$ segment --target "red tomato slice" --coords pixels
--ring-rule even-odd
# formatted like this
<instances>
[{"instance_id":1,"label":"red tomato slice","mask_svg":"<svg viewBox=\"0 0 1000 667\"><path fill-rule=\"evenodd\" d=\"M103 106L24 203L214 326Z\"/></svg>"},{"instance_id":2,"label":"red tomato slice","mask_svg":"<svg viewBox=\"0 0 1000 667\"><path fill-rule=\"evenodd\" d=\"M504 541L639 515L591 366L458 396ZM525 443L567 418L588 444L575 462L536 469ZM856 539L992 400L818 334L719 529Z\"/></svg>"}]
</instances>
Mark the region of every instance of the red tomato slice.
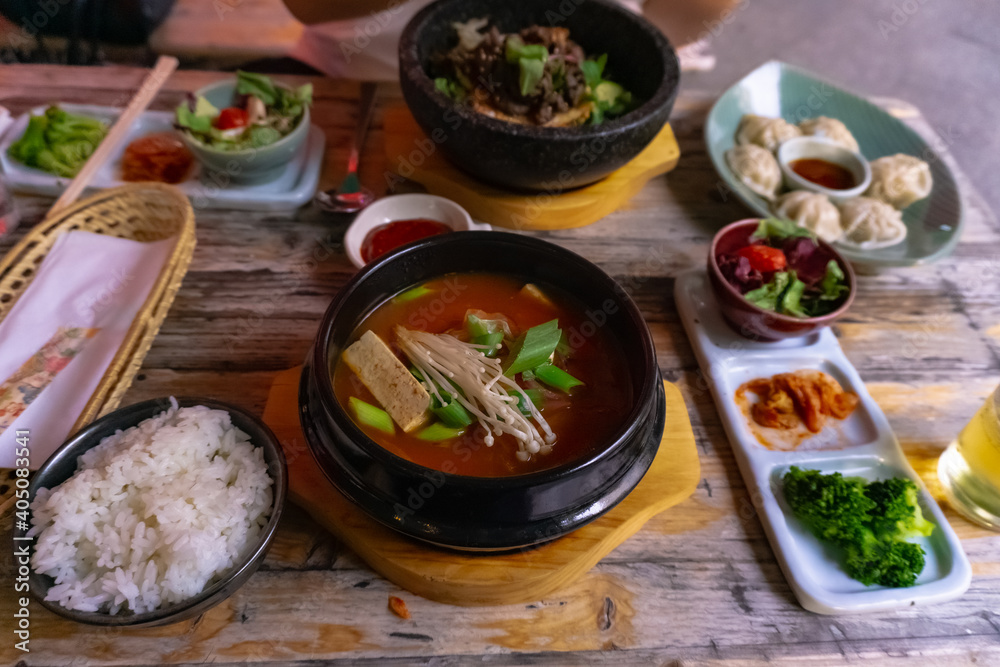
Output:
<instances>
[{"instance_id":1,"label":"red tomato slice","mask_svg":"<svg viewBox=\"0 0 1000 667\"><path fill-rule=\"evenodd\" d=\"M249 116L246 110L236 107L229 107L221 110L219 114L213 122L214 127L221 130L225 130L247 126L249 122Z\"/></svg>"},{"instance_id":2,"label":"red tomato slice","mask_svg":"<svg viewBox=\"0 0 1000 667\"><path fill-rule=\"evenodd\" d=\"M740 248L735 255L746 257L749 261L752 269L765 273L783 270L787 265L787 260L782 250L765 245L760 245L756 244Z\"/></svg>"}]
</instances>

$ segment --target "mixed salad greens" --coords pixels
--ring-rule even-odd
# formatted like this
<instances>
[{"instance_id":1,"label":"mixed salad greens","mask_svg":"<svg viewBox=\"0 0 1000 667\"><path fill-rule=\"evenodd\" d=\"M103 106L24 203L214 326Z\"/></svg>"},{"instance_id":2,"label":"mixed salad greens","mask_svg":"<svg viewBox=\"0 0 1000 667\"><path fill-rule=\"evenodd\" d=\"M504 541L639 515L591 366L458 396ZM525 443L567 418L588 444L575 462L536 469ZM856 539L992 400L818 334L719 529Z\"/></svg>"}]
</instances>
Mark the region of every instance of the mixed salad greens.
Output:
<instances>
[{"instance_id":1,"label":"mixed salad greens","mask_svg":"<svg viewBox=\"0 0 1000 667\"><path fill-rule=\"evenodd\" d=\"M748 245L717 257L718 266L728 282L739 290L746 300L763 309L786 315L803 318L822 316L836 310L848 295L849 289L843 269L834 257L820 246L812 232L796 225L793 221L772 218L761 220Z\"/></svg>"},{"instance_id":2,"label":"mixed salad greens","mask_svg":"<svg viewBox=\"0 0 1000 667\"><path fill-rule=\"evenodd\" d=\"M57 106L49 106L41 116L31 116L24 134L8 148L8 154L14 159L26 165L63 177L72 178L76 175L107 134L108 128L106 124L96 119L70 113Z\"/></svg>"},{"instance_id":3,"label":"mixed salad greens","mask_svg":"<svg viewBox=\"0 0 1000 667\"><path fill-rule=\"evenodd\" d=\"M295 89L289 89L277 85L267 76L238 70L236 92L232 106L219 110L203 96L194 96L177 107L175 124L180 129L207 146L226 151L235 151L266 146L274 143L295 129L312 100L312 84L306 84Z\"/></svg>"},{"instance_id":4,"label":"mixed salad greens","mask_svg":"<svg viewBox=\"0 0 1000 667\"><path fill-rule=\"evenodd\" d=\"M571 40L567 29L559 27L531 26L517 33L501 34L494 25L485 31L489 23L488 19L480 18L453 25L459 37L458 45L445 54L440 54L434 68L438 76L434 79L436 89L456 101L470 104L475 110L509 121L548 126L566 126L587 123L596 124L632 109L632 95L619 84L604 78L607 56L587 57L580 46Z\"/></svg>"},{"instance_id":5,"label":"mixed salad greens","mask_svg":"<svg viewBox=\"0 0 1000 667\"><path fill-rule=\"evenodd\" d=\"M925 564L925 552L921 546L906 540L932 534L935 525L924 518L918 502L918 489L910 479L894 478L869 483L861 478L844 476L839 473L823 474L816 470L803 470L793 465L783 477L784 498L794 513L818 539L837 546L841 551L841 560L846 574L864 584L894 587L908 587L914 585Z\"/></svg>"}]
</instances>

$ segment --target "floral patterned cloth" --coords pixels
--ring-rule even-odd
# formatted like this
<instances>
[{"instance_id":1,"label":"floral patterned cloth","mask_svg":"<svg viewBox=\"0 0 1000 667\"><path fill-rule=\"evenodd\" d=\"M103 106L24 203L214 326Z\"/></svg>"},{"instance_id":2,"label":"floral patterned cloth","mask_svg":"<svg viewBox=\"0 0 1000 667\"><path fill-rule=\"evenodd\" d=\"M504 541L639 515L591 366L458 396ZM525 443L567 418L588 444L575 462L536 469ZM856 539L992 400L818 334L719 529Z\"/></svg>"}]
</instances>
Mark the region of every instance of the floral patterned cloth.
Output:
<instances>
[{"instance_id":1,"label":"floral patterned cloth","mask_svg":"<svg viewBox=\"0 0 1000 667\"><path fill-rule=\"evenodd\" d=\"M86 345L100 329L96 328L70 328L60 327L50 340L5 381L0 386L0 433L7 429L25 410Z\"/></svg>"}]
</instances>

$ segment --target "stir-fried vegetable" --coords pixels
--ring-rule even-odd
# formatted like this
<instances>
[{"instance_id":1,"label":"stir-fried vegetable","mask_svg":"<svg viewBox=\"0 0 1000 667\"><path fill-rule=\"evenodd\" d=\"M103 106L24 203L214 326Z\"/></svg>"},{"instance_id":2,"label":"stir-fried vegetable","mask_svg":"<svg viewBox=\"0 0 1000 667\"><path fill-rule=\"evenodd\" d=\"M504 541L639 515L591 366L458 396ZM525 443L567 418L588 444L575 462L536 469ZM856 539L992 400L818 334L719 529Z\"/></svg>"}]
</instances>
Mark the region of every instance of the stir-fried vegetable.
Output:
<instances>
[{"instance_id":1,"label":"stir-fried vegetable","mask_svg":"<svg viewBox=\"0 0 1000 667\"><path fill-rule=\"evenodd\" d=\"M57 106L50 106L42 116L31 116L24 134L8 148L8 154L14 159L28 166L37 168L62 177L72 178L76 175L109 131L105 124L95 119L69 113Z\"/></svg>"},{"instance_id":2,"label":"stir-fried vegetable","mask_svg":"<svg viewBox=\"0 0 1000 667\"><path fill-rule=\"evenodd\" d=\"M548 50L543 44L534 44L526 45L519 35L512 35L507 38L505 45L505 57L507 62L511 64L518 64L520 69L519 79L521 95L526 96L533 92L541 80L544 72L545 66L549 56Z\"/></svg>"},{"instance_id":3,"label":"stir-fried vegetable","mask_svg":"<svg viewBox=\"0 0 1000 667\"><path fill-rule=\"evenodd\" d=\"M631 93L627 91L619 84L603 78L604 71L607 60L607 55L603 54L598 58L585 60L581 65L588 88L588 99L592 101L593 105L589 121L592 124L600 124L607 117L620 115L629 110L633 102Z\"/></svg>"},{"instance_id":4,"label":"stir-fried vegetable","mask_svg":"<svg viewBox=\"0 0 1000 667\"><path fill-rule=\"evenodd\" d=\"M457 102L469 103L474 110L502 120L554 127L601 123L607 118L625 113L633 107L632 95L619 84L603 77L608 55L588 58L581 47L572 40L568 29L560 26L530 26L517 33L503 34L485 18L478 18L462 23L453 23L460 43L446 53L435 54L432 58L435 89Z\"/></svg>"}]
</instances>

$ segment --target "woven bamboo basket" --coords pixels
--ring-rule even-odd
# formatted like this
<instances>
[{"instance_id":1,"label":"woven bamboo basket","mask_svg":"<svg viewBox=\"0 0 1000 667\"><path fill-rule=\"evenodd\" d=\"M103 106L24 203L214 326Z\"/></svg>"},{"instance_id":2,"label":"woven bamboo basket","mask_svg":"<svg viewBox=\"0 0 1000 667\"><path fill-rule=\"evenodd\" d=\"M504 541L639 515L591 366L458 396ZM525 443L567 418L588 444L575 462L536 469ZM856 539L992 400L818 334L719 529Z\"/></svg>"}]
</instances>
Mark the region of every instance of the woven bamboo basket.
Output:
<instances>
[{"instance_id":1,"label":"woven bamboo basket","mask_svg":"<svg viewBox=\"0 0 1000 667\"><path fill-rule=\"evenodd\" d=\"M39 266L60 234L74 229L143 242L151 242L176 237L177 241L143 306L137 314L118 351L73 427L75 432L98 417L116 408L135 377L172 303L190 263L196 242L194 214L187 197L176 187L157 183L137 183L109 189L64 208L36 225L0 262L0 323L4 320L14 304L29 286Z\"/></svg>"}]
</instances>

